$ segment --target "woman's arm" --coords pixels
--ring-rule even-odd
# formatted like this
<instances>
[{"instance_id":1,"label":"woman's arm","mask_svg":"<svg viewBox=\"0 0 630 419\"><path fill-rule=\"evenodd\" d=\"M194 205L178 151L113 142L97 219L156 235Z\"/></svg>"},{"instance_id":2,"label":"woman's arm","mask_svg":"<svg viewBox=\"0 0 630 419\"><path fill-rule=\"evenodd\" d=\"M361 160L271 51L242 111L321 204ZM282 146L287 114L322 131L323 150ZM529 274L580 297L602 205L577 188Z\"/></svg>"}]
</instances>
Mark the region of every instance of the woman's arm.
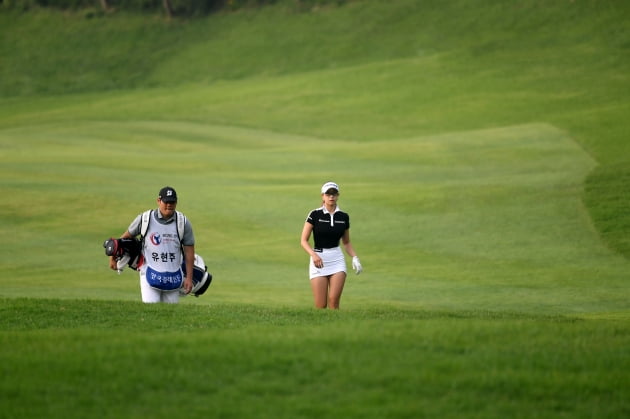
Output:
<instances>
[{"instance_id":1,"label":"woman's arm","mask_svg":"<svg viewBox=\"0 0 630 419\"><path fill-rule=\"evenodd\" d=\"M301 237L301 245L303 248L311 257L315 266L319 268L323 268L323 262L317 253L313 249L310 245L309 242L310 237L313 230L313 226L309 222L305 222L302 232Z\"/></svg>"},{"instance_id":2,"label":"woman's arm","mask_svg":"<svg viewBox=\"0 0 630 419\"><path fill-rule=\"evenodd\" d=\"M354 250L350 240L350 234L349 229L346 229L343 236L342 237L342 242L346 251L349 256L353 257L357 256L355 250Z\"/></svg>"},{"instance_id":3,"label":"woman's arm","mask_svg":"<svg viewBox=\"0 0 630 419\"><path fill-rule=\"evenodd\" d=\"M351 243L349 229L347 229L342 237L342 242L348 255L352 257L352 266L356 273L356 274L360 274L362 271L362 266L360 261Z\"/></svg>"}]
</instances>

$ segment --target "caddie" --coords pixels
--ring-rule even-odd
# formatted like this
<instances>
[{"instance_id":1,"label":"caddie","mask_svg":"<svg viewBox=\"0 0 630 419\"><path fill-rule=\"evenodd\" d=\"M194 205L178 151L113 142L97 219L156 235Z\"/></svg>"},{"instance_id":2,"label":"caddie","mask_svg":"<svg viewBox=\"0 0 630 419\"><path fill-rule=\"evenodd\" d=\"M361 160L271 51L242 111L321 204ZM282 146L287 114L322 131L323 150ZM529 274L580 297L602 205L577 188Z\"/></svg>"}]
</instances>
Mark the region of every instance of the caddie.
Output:
<instances>
[{"instance_id":1,"label":"caddie","mask_svg":"<svg viewBox=\"0 0 630 419\"><path fill-rule=\"evenodd\" d=\"M140 286L142 301L146 303L179 303L180 292L186 294L190 293L193 287L193 269L195 254L195 239L191 224L184 214L176 210L178 198L175 189L169 186L160 189L157 199L158 208L138 215L131 223L120 238L133 238L141 236L142 244L142 254L138 266L140 277ZM118 270L115 257L110 257L110 269ZM185 278L182 269L182 263L185 263Z\"/></svg>"}]
</instances>

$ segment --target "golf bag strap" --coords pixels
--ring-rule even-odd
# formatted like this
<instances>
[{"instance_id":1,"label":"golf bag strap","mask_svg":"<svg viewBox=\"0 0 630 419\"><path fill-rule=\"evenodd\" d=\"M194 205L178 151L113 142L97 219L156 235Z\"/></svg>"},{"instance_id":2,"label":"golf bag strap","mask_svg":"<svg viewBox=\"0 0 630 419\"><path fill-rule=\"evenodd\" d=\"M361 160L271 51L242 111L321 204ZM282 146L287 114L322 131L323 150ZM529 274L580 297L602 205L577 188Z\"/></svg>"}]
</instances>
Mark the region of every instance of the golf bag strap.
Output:
<instances>
[{"instance_id":1,"label":"golf bag strap","mask_svg":"<svg viewBox=\"0 0 630 419\"><path fill-rule=\"evenodd\" d=\"M184 234L186 219L185 215L178 211L175 212L177 228L177 233L180 241L180 245L183 255L183 243L181 243L184 236ZM148 230L149 224L152 216L153 210L148 210L142 213L141 228L140 234L142 242L144 242L144 239Z\"/></svg>"},{"instance_id":2,"label":"golf bag strap","mask_svg":"<svg viewBox=\"0 0 630 419\"><path fill-rule=\"evenodd\" d=\"M143 241L145 236L148 230L149 225L151 216L152 216L152 210L148 210L142 213L141 229L140 234Z\"/></svg>"}]
</instances>

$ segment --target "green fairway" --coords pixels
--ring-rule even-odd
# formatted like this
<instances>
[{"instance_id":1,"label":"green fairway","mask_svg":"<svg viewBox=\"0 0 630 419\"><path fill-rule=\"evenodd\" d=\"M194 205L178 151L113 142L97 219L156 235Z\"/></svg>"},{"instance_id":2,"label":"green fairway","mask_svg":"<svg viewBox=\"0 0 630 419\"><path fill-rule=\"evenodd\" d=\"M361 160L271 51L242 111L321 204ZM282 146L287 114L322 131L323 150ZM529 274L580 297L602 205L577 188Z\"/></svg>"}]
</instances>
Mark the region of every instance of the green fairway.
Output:
<instances>
[{"instance_id":1,"label":"green fairway","mask_svg":"<svg viewBox=\"0 0 630 419\"><path fill-rule=\"evenodd\" d=\"M334 179L345 186L341 206L353 214L353 234L368 269L361 277L350 276L347 303L348 307L383 303L437 309L493 309L556 313L583 313L627 310L626 295L617 291L626 286L627 261L603 247L580 200L583 179L595 162L562 132L546 124L536 124L405 139L382 139L365 143L294 136L266 131L179 121L139 122L78 122L11 129L1 133L7 159L2 175L16 197L8 204L15 214L12 235L21 238L10 246L22 257L11 260L2 293L8 296L111 298L136 298L137 276L129 270L119 277L107 269L101 242L107 237L121 234L136 214L152 206L160 184L175 184L182 198L180 205L199 231L197 249L205 257L217 279L211 297L220 301L307 306L310 297L304 269L307 259L296 240L307 211L317 206L320 179ZM598 292L579 292L591 288L596 277ZM325 150L325 155L310 152L313 148Z\"/></svg>"},{"instance_id":2,"label":"green fairway","mask_svg":"<svg viewBox=\"0 0 630 419\"><path fill-rule=\"evenodd\" d=\"M0 418L25 417L261 417L300 418L323 417L619 418L630 415L630 355L630 141L630 71L630 7L611 2L466 1L365 0L296 10L295 1L186 20L116 13L87 18L85 13L37 10L21 13L0 6L0 189L3 195L0 252L4 256L0 278L0 359ZM136 215L154 206L158 190L167 184L177 189L180 209L193 223L197 250L215 278L205 296L183 298L179 306L141 305L137 272L127 269L119 275L109 269L102 241L122 234ZM299 235L308 212L321 205L319 186L330 179L341 184L340 207L351 215L352 240L365 272L348 276L339 312L315 311L307 275L308 256L300 246Z\"/></svg>"}]
</instances>

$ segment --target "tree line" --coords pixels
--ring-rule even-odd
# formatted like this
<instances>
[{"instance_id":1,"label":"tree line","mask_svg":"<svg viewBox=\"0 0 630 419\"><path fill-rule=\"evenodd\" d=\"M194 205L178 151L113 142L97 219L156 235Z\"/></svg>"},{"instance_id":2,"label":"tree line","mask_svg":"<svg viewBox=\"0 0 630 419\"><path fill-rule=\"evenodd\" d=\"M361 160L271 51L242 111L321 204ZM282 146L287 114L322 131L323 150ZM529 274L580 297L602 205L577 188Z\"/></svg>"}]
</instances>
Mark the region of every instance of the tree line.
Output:
<instances>
[{"instance_id":1,"label":"tree line","mask_svg":"<svg viewBox=\"0 0 630 419\"><path fill-rule=\"evenodd\" d=\"M98 8L105 12L110 12L121 10L140 12L156 12L161 11L169 17L178 16L184 16L205 15L222 10L235 10L247 7L259 7L280 2L284 0L0 0L0 9L13 9L25 11L35 8L51 8L63 10L78 10L92 8ZM335 4L339 5L347 2L349 0L288 0L301 8L308 8L320 5Z\"/></svg>"}]
</instances>

